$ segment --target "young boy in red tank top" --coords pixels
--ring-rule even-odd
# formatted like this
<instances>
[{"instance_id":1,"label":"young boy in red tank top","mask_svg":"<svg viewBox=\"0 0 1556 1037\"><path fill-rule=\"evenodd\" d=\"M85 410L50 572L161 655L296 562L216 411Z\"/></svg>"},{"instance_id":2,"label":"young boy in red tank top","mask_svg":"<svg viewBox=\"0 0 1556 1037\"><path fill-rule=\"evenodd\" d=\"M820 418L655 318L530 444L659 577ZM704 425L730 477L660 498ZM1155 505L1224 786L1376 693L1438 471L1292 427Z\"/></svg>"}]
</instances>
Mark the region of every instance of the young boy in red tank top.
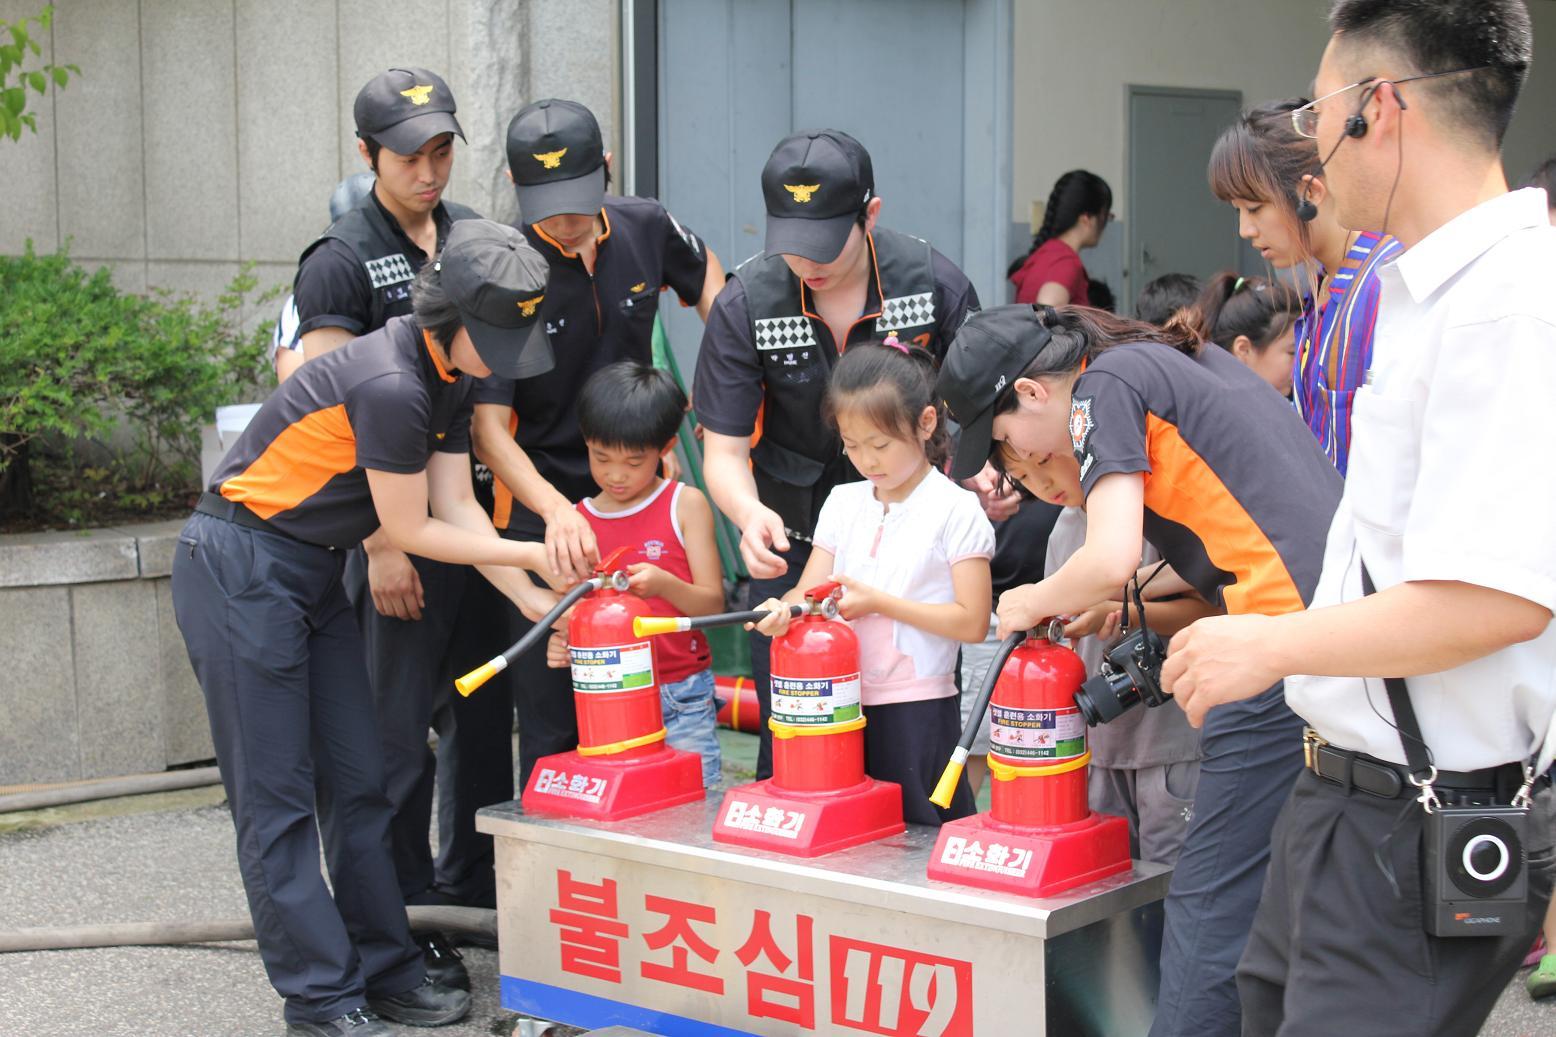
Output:
<instances>
[{"instance_id":1,"label":"young boy in red tank top","mask_svg":"<svg viewBox=\"0 0 1556 1037\"><path fill-rule=\"evenodd\" d=\"M591 475L602 491L576 505L595 532L602 558L623 545L635 549L628 555L631 589L655 607L658 614L695 616L717 613L725 606L711 506L698 489L659 476L659 461L672 447L688 401L669 374L639 362L623 361L602 368L584 383L577 406L580 430L587 446ZM669 746L701 754L705 788L720 782L721 766L709 645L702 631L692 631L655 638L655 661Z\"/></svg>"}]
</instances>

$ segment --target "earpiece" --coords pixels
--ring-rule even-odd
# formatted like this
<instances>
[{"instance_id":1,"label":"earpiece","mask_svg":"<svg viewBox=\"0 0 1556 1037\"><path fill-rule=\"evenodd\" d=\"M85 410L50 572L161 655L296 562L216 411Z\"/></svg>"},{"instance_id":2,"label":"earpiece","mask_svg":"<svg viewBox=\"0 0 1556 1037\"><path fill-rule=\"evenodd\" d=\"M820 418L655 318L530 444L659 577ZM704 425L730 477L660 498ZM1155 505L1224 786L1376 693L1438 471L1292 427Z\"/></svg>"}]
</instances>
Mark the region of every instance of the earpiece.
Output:
<instances>
[{"instance_id":1,"label":"earpiece","mask_svg":"<svg viewBox=\"0 0 1556 1037\"><path fill-rule=\"evenodd\" d=\"M1298 220L1305 223L1312 222L1318 215L1318 208L1307 196L1307 189L1304 187L1304 194L1296 208L1295 214Z\"/></svg>"},{"instance_id":2,"label":"earpiece","mask_svg":"<svg viewBox=\"0 0 1556 1037\"><path fill-rule=\"evenodd\" d=\"M1347 137L1354 138L1360 138L1365 136L1368 130L1368 124L1364 116L1359 112L1347 118L1344 127L1344 132Z\"/></svg>"}]
</instances>

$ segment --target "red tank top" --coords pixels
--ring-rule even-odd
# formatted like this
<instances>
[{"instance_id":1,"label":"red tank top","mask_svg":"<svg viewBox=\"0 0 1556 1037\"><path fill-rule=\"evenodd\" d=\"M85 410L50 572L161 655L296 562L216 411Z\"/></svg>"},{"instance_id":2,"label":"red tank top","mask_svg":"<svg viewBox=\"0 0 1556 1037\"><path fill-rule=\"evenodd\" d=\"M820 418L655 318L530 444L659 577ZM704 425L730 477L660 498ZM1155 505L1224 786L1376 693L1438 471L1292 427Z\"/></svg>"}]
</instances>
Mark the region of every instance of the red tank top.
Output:
<instances>
[{"instance_id":1,"label":"red tank top","mask_svg":"<svg viewBox=\"0 0 1556 1037\"><path fill-rule=\"evenodd\" d=\"M632 548L622 561L626 564L648 562L687 582L693 579L677 517L677 506L682 483L665 479L650 497L626 511L605 514L596 510L589 498L576 505L594 531L602 558L621 546ZM710 666L709 643L700 631L683 632L655 637L656 678L661 684L679 682ZM672 604L663 598L654 597L646 599L658 615L682 615Z\"/></svg>"}]
</instances>

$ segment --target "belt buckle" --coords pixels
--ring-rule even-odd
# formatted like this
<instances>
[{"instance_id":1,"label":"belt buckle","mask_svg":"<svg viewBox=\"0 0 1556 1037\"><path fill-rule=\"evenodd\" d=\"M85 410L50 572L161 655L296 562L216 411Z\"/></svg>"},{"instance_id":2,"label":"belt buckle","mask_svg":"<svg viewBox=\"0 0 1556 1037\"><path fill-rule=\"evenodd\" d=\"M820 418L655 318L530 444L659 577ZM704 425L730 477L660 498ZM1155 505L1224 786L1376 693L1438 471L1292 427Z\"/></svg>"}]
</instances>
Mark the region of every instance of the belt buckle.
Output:
<instances>
[{"instance_id":1,"label":"belt buckle","mask_svg":"<svg viewBox=\"0 0 1556 1037\"><path fill-rule=\"evenodd\" d=\"M1303 746L1305 766L1316 774L1316 750L1321 747L1328 746L1328 742L1311 727L1304 727L1303 734Z\"/></svg>"}]
</instances>

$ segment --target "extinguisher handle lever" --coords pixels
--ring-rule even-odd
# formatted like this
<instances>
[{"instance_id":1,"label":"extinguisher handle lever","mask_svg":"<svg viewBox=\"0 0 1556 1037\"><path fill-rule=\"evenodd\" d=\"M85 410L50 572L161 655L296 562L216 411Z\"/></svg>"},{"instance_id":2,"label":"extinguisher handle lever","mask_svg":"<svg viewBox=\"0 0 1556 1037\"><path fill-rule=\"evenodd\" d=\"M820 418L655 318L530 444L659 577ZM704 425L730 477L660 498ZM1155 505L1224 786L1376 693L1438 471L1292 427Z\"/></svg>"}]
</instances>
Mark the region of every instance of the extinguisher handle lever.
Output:
<instances>
[{"instance_id":1,"label":"extinguisher handle lever","mask_svg":"<svg viewBox=\"0 0 1556 1037\"><path fill-rule=\"evenodd\" d=\"M830 581L810 588L805 591L804 598L820 603L828 598L841 595L843 589L841 583Z\"/></svg>"},{"instance_id":2,"label":"extinguisher handle lever","mask_svg":"<svg viewBox=\"0 0 1556 1037\"><path fill-rule=\"evenodd\" d=\"M1028 636L1027 632L1019 631L1010 635L1001 643L986 672L958 744L930 798L931 802L943 808L949 807L968 757L1002 669L1009 656Z\"/></svg>"},{"instance_id":3,"label":"extinguisher handle lever","mask_svg":"<svg viewBox=\"0 0 1556 1037\"><path fill-rule=\"evenodd\" d=\"M615 572L620 566L621 559L633 549L632 545L624 545L601 559L595 567L596 574L605 575Z\"/></svg>"}]
</instances>

